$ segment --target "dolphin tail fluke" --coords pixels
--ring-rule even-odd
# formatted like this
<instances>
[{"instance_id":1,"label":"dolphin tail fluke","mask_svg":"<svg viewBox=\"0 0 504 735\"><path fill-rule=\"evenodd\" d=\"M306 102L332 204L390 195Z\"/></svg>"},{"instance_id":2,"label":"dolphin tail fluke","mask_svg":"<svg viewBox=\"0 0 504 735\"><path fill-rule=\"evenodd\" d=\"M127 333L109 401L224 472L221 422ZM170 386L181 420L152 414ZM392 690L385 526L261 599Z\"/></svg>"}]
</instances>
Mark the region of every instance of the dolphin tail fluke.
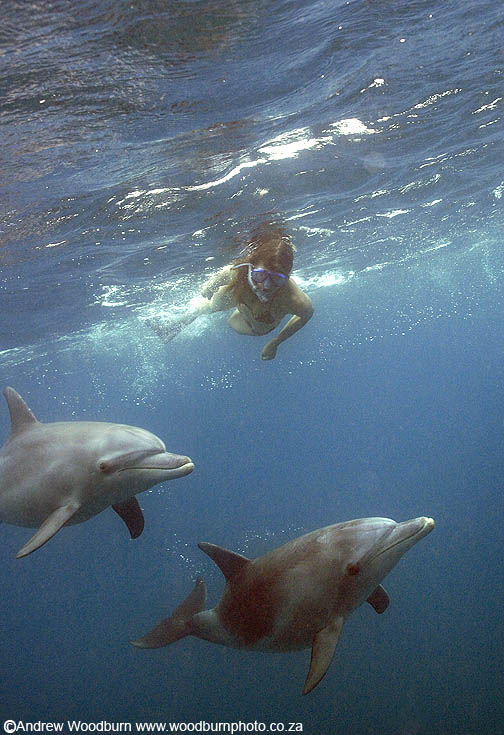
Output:
<instances>
[{"instance_id":1,"label":"dolphin tail fluke","mask_svg":"<svg viewBox=\"0 0 504 735\"><path fill-rule=\"evenodd\" d=\"M307 694L315 688L326 673L331 661L340 636L344 621L343 617L339 616L325 628L317 633L314 637L312 645L312 650L310 668L303 689L303 695Z\"/></svg>"},{"instance_id":2,"label":"dolphin tail fluke","mask_svg":"<svg viewBox=\"0 0 504 735\"><path fill-rule=\"evenodd\" d=\"M80 508L80 504L76 503L70 503L57 509L47 518L34 535L19 551L16 555L16 558L23 558L39 548L52 538L60 529Z\"/></svg>"},{"instance_id":3,"label":"dolphin tail fluke","mask_svg":"<svg viewBox=\"0 0 504 735\"><path fill-rule=\"evenodd\" d=\"M205 609L206 601L206 585L202 579L198 578L194 588L185 600L176 608L171 617L166 618L163 620L142 638L135 641L131 641L132 645L141 648L159 648L170 644L190 634L190 622L193 616Z\"/></svg>"}]
</instances>

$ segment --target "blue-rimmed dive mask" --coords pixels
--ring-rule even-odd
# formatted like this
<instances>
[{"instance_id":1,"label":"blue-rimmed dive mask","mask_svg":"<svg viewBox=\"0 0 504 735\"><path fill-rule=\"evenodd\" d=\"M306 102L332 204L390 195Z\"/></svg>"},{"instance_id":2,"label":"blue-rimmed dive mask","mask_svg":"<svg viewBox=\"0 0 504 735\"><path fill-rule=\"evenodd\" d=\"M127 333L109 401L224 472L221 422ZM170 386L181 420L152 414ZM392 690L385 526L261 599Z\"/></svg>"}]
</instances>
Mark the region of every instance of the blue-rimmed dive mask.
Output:
<instances>
[{"instance_id":1,"label":"blue-rimmed dive mask","mask_svg":"<svg viewBox=\"0 0 504 735\"><path fill-rule=\"evenodd\" d=\"M266 303L270 297L270 292L280 287L284 286L289 277L279 272L273 272L263 268L255 266L251 263L240 263L232 267L235 269L246 266L248 267L248 282L251 288L261 302ZM262 284L262 290L257 287L258 283Z\"/></svg>"}]
</instances>

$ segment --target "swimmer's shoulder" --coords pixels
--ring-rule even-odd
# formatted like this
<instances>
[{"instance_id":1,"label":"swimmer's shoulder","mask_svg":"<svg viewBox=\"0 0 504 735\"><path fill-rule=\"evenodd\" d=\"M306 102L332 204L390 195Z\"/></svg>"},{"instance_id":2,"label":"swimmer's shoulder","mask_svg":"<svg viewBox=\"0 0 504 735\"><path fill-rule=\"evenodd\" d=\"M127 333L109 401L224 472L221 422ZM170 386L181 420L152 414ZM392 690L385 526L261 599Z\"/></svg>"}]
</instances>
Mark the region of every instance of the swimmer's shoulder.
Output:
<instances>
[{"instance_id":1,"label":"swimmer's shoulder","mask_svg":"<svg viewBox=\"0 0 504 735\"><path fill-rule=\"evenodd\" d=\"M300 316L312 315L314 310L311 300L307 294L300 288L293 277L290 277L287 286L288 286L285 293L285 300L286 306L288 305L290 313Z\"/></svg>"}]
</instances>

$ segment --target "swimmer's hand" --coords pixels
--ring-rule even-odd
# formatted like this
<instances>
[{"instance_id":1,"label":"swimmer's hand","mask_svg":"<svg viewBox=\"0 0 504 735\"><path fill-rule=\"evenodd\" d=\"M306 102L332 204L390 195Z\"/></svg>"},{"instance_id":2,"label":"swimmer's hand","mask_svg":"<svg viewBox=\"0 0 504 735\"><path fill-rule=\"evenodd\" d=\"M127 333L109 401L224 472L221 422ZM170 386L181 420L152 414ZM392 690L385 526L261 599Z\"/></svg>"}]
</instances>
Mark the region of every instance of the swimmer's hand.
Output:
<instances>
[{"instance_id":1,"label":"swimmer's hand","mask_svg":"<svg viewBox=\"0 0 504 735\"><path fill-rule=\"evenodd\" d=\"M261 356L263 360L271 360L275 358L278 346L278 343L273 339L265 345Z\"/></svg>"}]
</instances>

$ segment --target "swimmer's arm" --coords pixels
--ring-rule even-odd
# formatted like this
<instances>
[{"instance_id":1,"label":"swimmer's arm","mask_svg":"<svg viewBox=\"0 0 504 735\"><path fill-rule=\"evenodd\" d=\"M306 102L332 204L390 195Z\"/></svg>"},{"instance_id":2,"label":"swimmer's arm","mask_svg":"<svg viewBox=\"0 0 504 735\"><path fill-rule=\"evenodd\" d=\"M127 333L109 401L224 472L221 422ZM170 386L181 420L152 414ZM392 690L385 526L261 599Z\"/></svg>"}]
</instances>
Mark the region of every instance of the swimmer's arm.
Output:
<instances>
[{"instance_id":1,"label":"swimmer's arm","mask_svg":"<svg viewBox=\"0 0 504 735\"><path fill-rule=\"evenodd\" d=\"M223 286L228 285L232 277L232 266L229 265L225 266L210 277L203 285L201 291L202 296L210 300L214 294Z\"/></svg>"},{"instance_id":2,"label":"swimmer's arm","mask_svg":"<svg viewBox=\"0 0 504 735\"><path fill-rule=\"evenodd\" d=\"M232 308L232 297L225 285L231 280L232 274L231 266L226 266L211 277L203 286L202 295L198 295L190 301L185 311L162 319L148 319L143 321L166 343L170 341L200 316Z\"/></svg>"},{"instance_id":3,"label":"swimmer's arm","mask_svg":"<svg viewBox=\"0 0 504 735\"><path fill-rule=\"evenodd\" d=\"M287 323L275 337L267 343L262 352L262 359L267 360L274 359L278 346L293 335L307 323L313 317L314 309L310 299L307 295L300 291L300 298L296 299L295 312L291 318Z\"/></svg>"}]
</instances>

